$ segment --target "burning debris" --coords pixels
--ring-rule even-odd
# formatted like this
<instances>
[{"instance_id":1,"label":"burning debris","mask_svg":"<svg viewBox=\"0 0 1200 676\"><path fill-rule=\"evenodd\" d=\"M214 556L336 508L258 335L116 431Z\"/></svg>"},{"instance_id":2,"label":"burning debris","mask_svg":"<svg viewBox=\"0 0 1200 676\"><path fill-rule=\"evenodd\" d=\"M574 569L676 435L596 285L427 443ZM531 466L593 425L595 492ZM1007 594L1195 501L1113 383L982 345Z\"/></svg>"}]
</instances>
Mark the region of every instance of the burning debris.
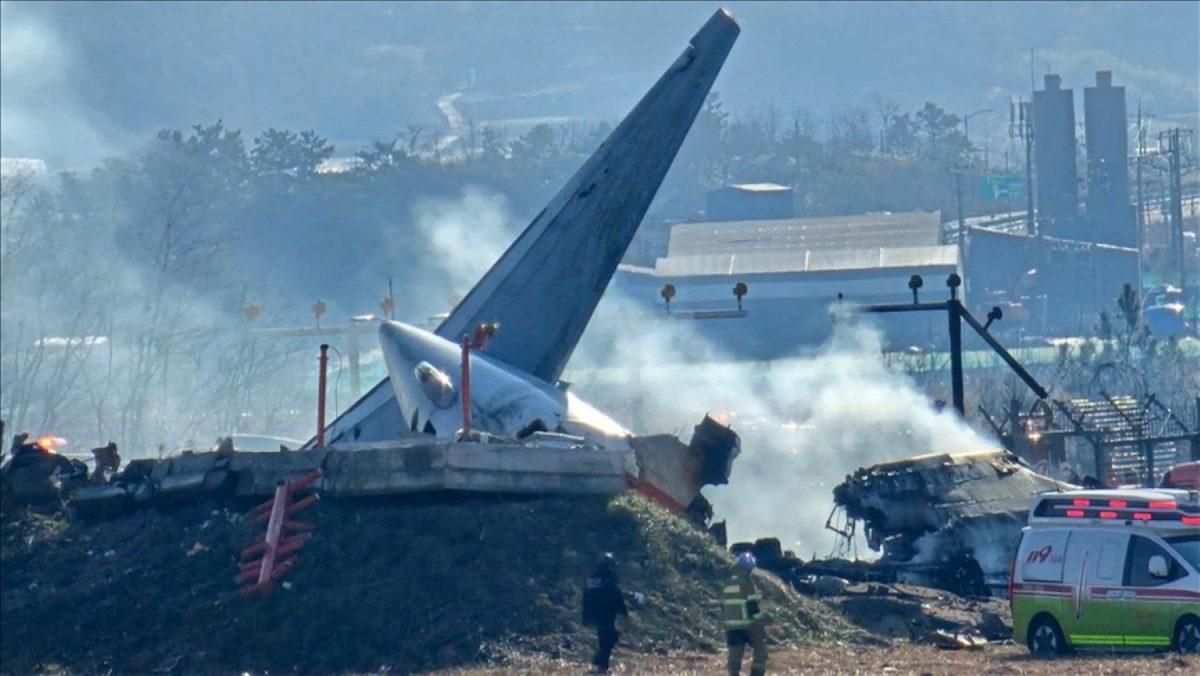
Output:
<instances>
[{"instance_id":1,"label":"burning debris","mask_svg":"<svg viewBox=\"0 0 1200 676\"><path fill-rule=\"evenodd\" d=\"M690 443L685 446L678 437L665 434L631 438L630 444L634 451L638 469L634 486L674 512L679 513L692 506L695 501L704 501L699 490L705 485L720 485L728 483L733 461L740 452L740 440L735 432L706 415L700 424L696 425ZM697 508L703 510L702 502ZM706 512L711 516L711 507Z\"/></svg>"},{"instance_id":2,"label":"burning debris","mask_svg":"<svg viewBox=\"0 0 1200 676\"><path fill-rule=\"evenodd\" d=\"M34 507L57 506L67 499L73 490L86 484L88 479L88 468L81 460L69 458L57 452L55 448L66 444L61 438L47 436L30 442L28 434L22 433L14 436L7 462L0 469L0 504L4 510L14 507L30 506Z\"/></svg>"},{"instance_id":3,"label":"burning debris","mask_svg":"<svg viewBox=\"0 0 1200 676\"><path fill-rule=\"evenodd\" d=\"M1007 585L1009 567L1035 495L1048 491L1069 490L1075 487L1035 473L1012 452L998 450L959 454L934 454L861 468L833 490L836 509L844 510L848 528L837 531L849 539L862 521L868 547L883 554L878 563L895 571L898 580L929 586L946 586L969 594L1000 593Z\"/></svg>"}]
</instances>

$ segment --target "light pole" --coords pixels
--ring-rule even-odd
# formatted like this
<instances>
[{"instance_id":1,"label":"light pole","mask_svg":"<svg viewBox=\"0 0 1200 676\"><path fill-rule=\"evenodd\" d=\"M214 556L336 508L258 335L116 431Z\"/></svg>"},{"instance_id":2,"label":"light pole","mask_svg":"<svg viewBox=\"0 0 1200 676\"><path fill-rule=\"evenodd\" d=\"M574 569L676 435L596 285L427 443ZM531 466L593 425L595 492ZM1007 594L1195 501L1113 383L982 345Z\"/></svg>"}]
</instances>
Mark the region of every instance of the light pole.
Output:
<instances>
[{"instance_id":1,"label":"light pole","mask_svg":"<svg viewBox=\"0 0 1200 676\"><path fill-rule=\"evenodd\" d=\"M968 114L963 117L964 131L964 135L968 145L968 149L970 148L969 127L969 121L971 118L979 115L993 112L993 108L988 108L986 109L981 109Z\"/></svg>"}]
</instances>

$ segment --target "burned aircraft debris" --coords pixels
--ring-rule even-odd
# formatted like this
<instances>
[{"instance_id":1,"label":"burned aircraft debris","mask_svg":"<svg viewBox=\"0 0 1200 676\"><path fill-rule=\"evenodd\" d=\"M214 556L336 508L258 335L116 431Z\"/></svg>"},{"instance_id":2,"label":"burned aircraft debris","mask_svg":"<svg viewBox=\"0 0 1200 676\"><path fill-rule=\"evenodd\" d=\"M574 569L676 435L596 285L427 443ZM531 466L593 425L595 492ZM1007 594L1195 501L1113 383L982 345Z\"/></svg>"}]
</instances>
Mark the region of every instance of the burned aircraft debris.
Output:
<instances>
[{"instance_id":1,"label":"burned aircraft debris","mask_svg":"<svg viewBox=\"0 0 1200 676\"><path fill-rule=\"evenodd\" d=\"M999 450L954 454L933 454L861 468L834 489L834 502L850 522L850 529L839 532L851 537L857 524L862 521L868 547L883 554L878 563L894 569L899 580L929 586L946 584L948 578L959 588L986 590L999 594L1006 588L1010 564L1034 497L1041 492L1072 489L1076 487L1035 473L1012 452Z\"/></svg>"},{"instance_id":2,"label":"burned aircraft debris","mask_svg":"<svg viewBox=\"0 0 1200 676\"><path fill-rule=\"evenodd\" d=\"M29 434L22 433L14 436L8 459L0 469L0 500L4 508L25 506L36 507L54 506L67 498L73 489L85 485L88 479L88 469L84 463L55 452L53 439L29 441Z\"/></svg>"},{"instance_id":3,"label":"burned aircraft debris","mask_svg":"<svg viewBox=\"0 0 1200 676\"><path fill-rule=\"evenodd\" d=\"M727 482L731 465L740 445L735 432L706 417L697 427L692 443L687 445L674 436L630 437L631 451L601 448L579 437L538 432L520 440L489 437L481 441L441 441L422 435L395 441L286 452L250 452L237 449L228 439L206 452L189 452L159 460L134 460L117 474L97 473L89 483L86 466L30 445L4 467L5 506L13 496L22 504L37 500L57 507L65 503L74 516L91 519L112 517L136 508L162 506L207 500L264 498L271 495L278 481L294 479L319 468L324 472L316 487L333 499L455 491L547 495L614 494L630 489L643 493L678 514L698 499L702 485Z\"/></svg>"}]
</instances>

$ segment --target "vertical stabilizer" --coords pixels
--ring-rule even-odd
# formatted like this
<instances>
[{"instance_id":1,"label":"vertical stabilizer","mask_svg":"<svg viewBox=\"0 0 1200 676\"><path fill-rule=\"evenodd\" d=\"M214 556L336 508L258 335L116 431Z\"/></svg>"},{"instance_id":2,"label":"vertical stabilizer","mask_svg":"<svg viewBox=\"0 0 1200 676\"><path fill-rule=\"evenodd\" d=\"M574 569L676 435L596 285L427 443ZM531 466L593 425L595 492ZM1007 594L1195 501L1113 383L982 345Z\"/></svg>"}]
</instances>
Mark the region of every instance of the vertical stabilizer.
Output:
<instances>
[{"instance_id":1,"label":"vertical stabilizer","mask_svg":"<svg viewBox=\"0 0 1200 676\"><path fill-rule=\"evenodd\" d=\"M480 323L498 321L503 326L489 349L489 355L551 383L559 377L688 132L740 30L728 12L719 9L698 32L681 55L454 310L436 333L454 341Z\"/></svg>"}]
</instances>

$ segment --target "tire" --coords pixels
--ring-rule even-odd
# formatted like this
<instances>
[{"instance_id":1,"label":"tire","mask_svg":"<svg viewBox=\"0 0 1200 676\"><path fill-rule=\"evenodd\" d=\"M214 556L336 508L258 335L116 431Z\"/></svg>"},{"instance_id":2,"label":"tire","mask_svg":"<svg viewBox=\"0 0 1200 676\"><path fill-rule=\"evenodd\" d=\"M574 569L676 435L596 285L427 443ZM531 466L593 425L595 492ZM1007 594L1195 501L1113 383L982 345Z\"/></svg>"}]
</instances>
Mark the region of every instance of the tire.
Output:
<instances>
[{"instance_id":1,"label":"tire","mask_svg":"<svg viewBox=\"0 0 1200 676\"><path fill-rule=\"evenodd\" d=\"M1030 623L1027 634L1027 645L1032 655L1039 658L1050 658L1065 655L1068 651L1068 647L1064 636L1058 624L1054 619L1047 616L1038 616Z\"/></svg>"},{"instance_id":2,"label":"tire","mask_svg":"<svg viewBox=\"0 0 1200 676\"><path fill-rule=\"evenodd\" d=\"M1189 617L1181 620L1177 625L1174 637L1173 646L1174 650L1180 653L1193 654L1200 654L1200 619L1193 617Z\"/></svg>"}]
</instances>

